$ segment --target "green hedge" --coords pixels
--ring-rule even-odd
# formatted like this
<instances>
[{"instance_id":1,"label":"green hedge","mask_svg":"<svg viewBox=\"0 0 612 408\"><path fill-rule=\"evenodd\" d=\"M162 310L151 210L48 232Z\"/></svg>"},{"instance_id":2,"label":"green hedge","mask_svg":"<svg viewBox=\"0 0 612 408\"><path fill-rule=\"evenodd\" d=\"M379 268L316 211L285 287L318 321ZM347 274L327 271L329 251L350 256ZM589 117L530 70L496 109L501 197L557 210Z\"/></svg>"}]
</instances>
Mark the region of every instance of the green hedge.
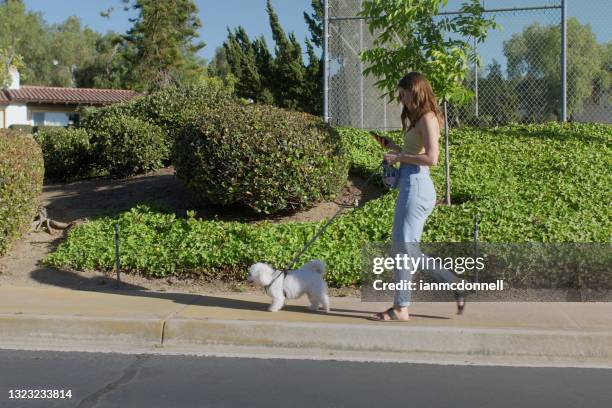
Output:
<instances>
[{"instance_id":1,"label":"green hedge","mask_svg":"<svg viewBox=\"0 0 612 408\"><path fill-rule=\"evenodd\" d=\"M221 205L236 204L247 205L257 212L274 213L279 211L304 209L324 199L335 197L346 181L348 166L341 137L334 129L324 124L320 118L311 115L263 105L244 106L232 104L207 112L197 121L185 127L175 143L172 159L177 175L197 199Z\"/></svg>"},{"instance_id":2,"label":"green hedge","mask_svg":"<svg viewBox=\"0 0 612 408\"><path fill-rule=\"evenodd\" d=\"M456 204L450 207L439 205L428 219L423 236L424 242L471 242L473 215L480 215L480 239L485 242L591 242L610 243L612 220L609 199L612 185L609 154L612 141L612 125L552 124L530 126L509 126L493 130L460 129L451 132L451 169L453 192ZM266 261L283 268L325 222L279 223L263 222L254 224L179 219L173 214L140 206L116 217L103 218L73 229L67 241L45 261L52 265L84 269L109 270L113 268L113 223L119 222L122 233L122 264L126 270L157 277L187 273L218 277L243 278L251 262ZM335 286L359 283L361 245L365 242L384 242L389 240L397 190L393 190L339 217L301 259L323 258L329 265L327 280ZM348 144L353 170L377 169L382 152L366 132L360 130L340 129ZM444 167L440 164L431 171L440 198L444 189Z\"/></svg>"},{"instance_id":3,"label":"green hedge","mask_svg":"<svg viewBox=\"0 0 612 408\"><path fill-rule=\"evenodd\" d=\"M44 174L44 165L41 148L31 136L8 130L0 130L0 255L5 254L11 243L28 229L38 207Z\"/></svg>"},{"instance_id":4,"label":"green hedge","mask_svg":"<svg viewBox=\"0 0 612 408\"><path fill-rule=\"evenodd\" d=\"M31 134L35 134L40 131L51 129L56 129L61 128L63 129L72 128L72 126L66 126L44 125L37 125L35 126L27 124L13 124L9 126L9 129L26 133Z\"/></svg>"},{"instance_id":5,"label":"green hedge","mask_svg":"<svg viewBox=\"0 0 612 408\"><path fill-rule=\"evenodd\" d=\"M34 134L34 138L41 146L45 164L45 177L52 180L59 180L63 181L81 179L89 176L92 172L93 161L92 150L88 133L83 129L71 128L67 129L62 127L50 128L41 129Z\"/></svg>"},{"instance_id":6,"label":"green hedge","mask_svg":"<svg viewBox=\"0 0 612 408\"><path fill-rule=\"evenodd\" d=\"M131 116L129 110L123 105L114 105L90 111L80 124L91 137L92 152L97 166L107 171L112 177L125 177L158 169L163 166L163 161L167 159L169 154L169 146L163 131L160 127Z\"/></svg>"},{"instance_id":7,"label":"green hedge","mask_svg":"<svg viewBox=\"0 0 612 408\"><path fill-rule=\"evenodd\" d=\"M131 115L140 119L157 125L164 129L168 138L170 147L184 125L197 119L208 109L234 102L234 99L221 81L212 78L204 81L197 85L170 87L147 96L138 98L130 102L127 106Z\"/></svg>"},{"instance_id":8,"label":"green hedge","mask_svg":"<svg viewBox=\"0 0 612 408\"><path fill-rule=\"evenodd\" d=\"M33 126L33 133L35 134L42 131L61 129L74 129L74 126L70 125L71 126L66 126L46 125L36 125L38 126Z\"/></svg>"},{"instance_id":9,"label":"green hedge","mask_svg":"<svg viewBox=\"0 0 612 408\"><path fill-rule=\"evenodd\" d=\"M21 125L15 124L13 124L9 126L9 130L10 129L14 131L17 131L25 133L30 134L34 133L34 127L31 125L27 125L25 124Z\"/></svg>"},{"instance_id":10,"label":"green hedge","mask_svg":"<svg viewBox=\"0 0 612 408\"><path fill-rule=\"evenodd\" d=\"M92 143L95 144L102 139L107 140L109 130L117 136L116 130L110 130L113 124L120 124L131 128L131 124L145 122L147 131L155 128L151 137L143 137L142 133L131 133L141 145L153 143L146 154L147 158L152 154L151 150L164 153L161 158L161 165L169 165L169 152L178 134L185 125L198 119L210 109L230 103L238 103L221 80L207 79L196 85L170 87L152 94L136 98L128 102L97 108L88 107L81 110L80 127L85 128L92 137ZM125 161L125 155L119 151L114 151L122 156L117 160L107 156L102 157L107 167L111 161ZM163 146L157 141L159 129L163 138ZM151 169L159 166L142 166L140 167ZM103 149L102 154L109 153ZM126 141L121 142L125 145Z\"/></svg>"}]
</instances>

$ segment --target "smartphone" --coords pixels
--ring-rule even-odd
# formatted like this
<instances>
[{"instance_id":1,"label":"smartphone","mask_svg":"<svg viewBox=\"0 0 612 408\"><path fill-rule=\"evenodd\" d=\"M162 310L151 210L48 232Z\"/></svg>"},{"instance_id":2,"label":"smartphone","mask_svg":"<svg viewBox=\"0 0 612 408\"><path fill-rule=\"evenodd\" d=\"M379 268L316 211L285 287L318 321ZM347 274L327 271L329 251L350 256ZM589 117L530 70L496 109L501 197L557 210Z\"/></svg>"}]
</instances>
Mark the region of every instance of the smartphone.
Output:
<instances>
[{"instance_id":1,"label":"smartphone","mask_svg":"<svg viewBox=\"0 0 612 408\"><path fill-rule=\"evenodd\" d=\"M386 147L389 145L389 141L385 138L379 135L373 131L368 132L384 147Z\"/></svg>"}]
</instances>

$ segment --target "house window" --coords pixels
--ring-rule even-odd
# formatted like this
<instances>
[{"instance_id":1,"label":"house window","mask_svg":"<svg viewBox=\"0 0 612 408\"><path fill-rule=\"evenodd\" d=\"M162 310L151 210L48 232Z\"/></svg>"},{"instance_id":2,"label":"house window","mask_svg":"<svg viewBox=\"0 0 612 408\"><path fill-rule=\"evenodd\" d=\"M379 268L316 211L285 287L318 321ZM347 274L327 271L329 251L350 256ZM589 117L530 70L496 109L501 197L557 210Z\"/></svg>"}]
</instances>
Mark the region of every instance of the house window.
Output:
<instances>
[{"instance_id":1,"label":"house window","mask_svg":"<svg viewBox=\"0 0 612 408\"><path fill-rule=\"evenodd\" d=\"M33 125L36 126L44 126L45 114L44 112L33 112Z\"/></svg>"}]
</instances>

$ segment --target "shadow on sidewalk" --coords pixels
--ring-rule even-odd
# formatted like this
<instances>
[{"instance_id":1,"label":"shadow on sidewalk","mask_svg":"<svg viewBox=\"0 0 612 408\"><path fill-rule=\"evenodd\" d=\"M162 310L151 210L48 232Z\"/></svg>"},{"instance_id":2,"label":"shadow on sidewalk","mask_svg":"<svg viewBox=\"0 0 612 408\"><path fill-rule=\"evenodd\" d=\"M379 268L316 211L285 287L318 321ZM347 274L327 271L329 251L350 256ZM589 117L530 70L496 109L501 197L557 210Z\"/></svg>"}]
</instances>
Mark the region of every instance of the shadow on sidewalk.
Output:
<instances>
[{"instance_id":1,"label":"shadow on sidewalk","mask_svg":"<svg viewBox=\"0 0 612 408\"><path fill-rule=\"evenodd\" d=\"M187 305L197 304L204 306L225 308L230 309L266 311L270 303L237 299L233 299L217 296L186 293L177 293L153 291L143 286L122 282L120 288L113 287L116 280L100 275L93 277L86 277L74 272L52 268L40 268L30 273L31 277L40 283L75 290L90 291L117 294L129 296L137 296L170 300L176 303ZM331 312L327 315L334 316L348 317L363 320L379 310L371 311L344 309L334 308L332 304ZM283 311L303 313L312 313L303 306L288 305L283 308ZM448 317L431 315L411 314L411 318L448 319Z\"/></svg>"},{"instance_id":2,"label":"shadow on sidewalk","mask_svg":"<svg viewBox=\"0 0 612 408\"><path fill-rule=\"evenodd\" d=\"M130 296L136 296L171 300L176 303L187 305L197 304L204 306L244 310L266 311L270 302L261 302L237 299L231 299L218 296L204 295L189 293L176 293L152 291L143 286L122 282L120 288L113 287L116 280L100 275L89 278L74 272L49 267L37 269L31 272L31 278L40 283L75 290L109 293ZM315 312L325 315L347 317L363 320L379 310L371 311L344 309L334 308L332 304L331 313ZM284 311L313 314L303 306L288 305L283 308ZM431 315L411 314L411 317L435 319L448 319L448 317Z\"/></svg>"}]
</instances>

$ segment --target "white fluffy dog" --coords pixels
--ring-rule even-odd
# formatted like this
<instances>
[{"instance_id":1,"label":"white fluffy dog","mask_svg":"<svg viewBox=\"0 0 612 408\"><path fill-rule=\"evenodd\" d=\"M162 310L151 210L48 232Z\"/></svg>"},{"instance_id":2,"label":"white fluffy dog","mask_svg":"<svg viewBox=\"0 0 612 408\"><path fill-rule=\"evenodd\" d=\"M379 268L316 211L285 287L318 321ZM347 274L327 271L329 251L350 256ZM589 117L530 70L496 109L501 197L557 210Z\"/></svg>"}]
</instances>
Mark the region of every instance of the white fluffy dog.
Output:
<instances>
[{"instance_id":1,"label":"white fluffy dog","mask_svg":"<svg viewBox=\"0 0 612 408\"><path fill-rule=\"evenodd\" d=\"M286 298L293 299L297 298L306 293L311 304L308 309L315 311L321 306L328 314L329 310L329 299L327 293L327 284L323 278L326 272L326 267L325 263L319 260L312 260L296 270L290 271L286 275L281 271L275 270L270 265L263 263L255 263L249 269L248 281L266 288L266 293L274 299L268 309L270 312L276 312L282 308Z\"/></svg>"}]
</instances>

